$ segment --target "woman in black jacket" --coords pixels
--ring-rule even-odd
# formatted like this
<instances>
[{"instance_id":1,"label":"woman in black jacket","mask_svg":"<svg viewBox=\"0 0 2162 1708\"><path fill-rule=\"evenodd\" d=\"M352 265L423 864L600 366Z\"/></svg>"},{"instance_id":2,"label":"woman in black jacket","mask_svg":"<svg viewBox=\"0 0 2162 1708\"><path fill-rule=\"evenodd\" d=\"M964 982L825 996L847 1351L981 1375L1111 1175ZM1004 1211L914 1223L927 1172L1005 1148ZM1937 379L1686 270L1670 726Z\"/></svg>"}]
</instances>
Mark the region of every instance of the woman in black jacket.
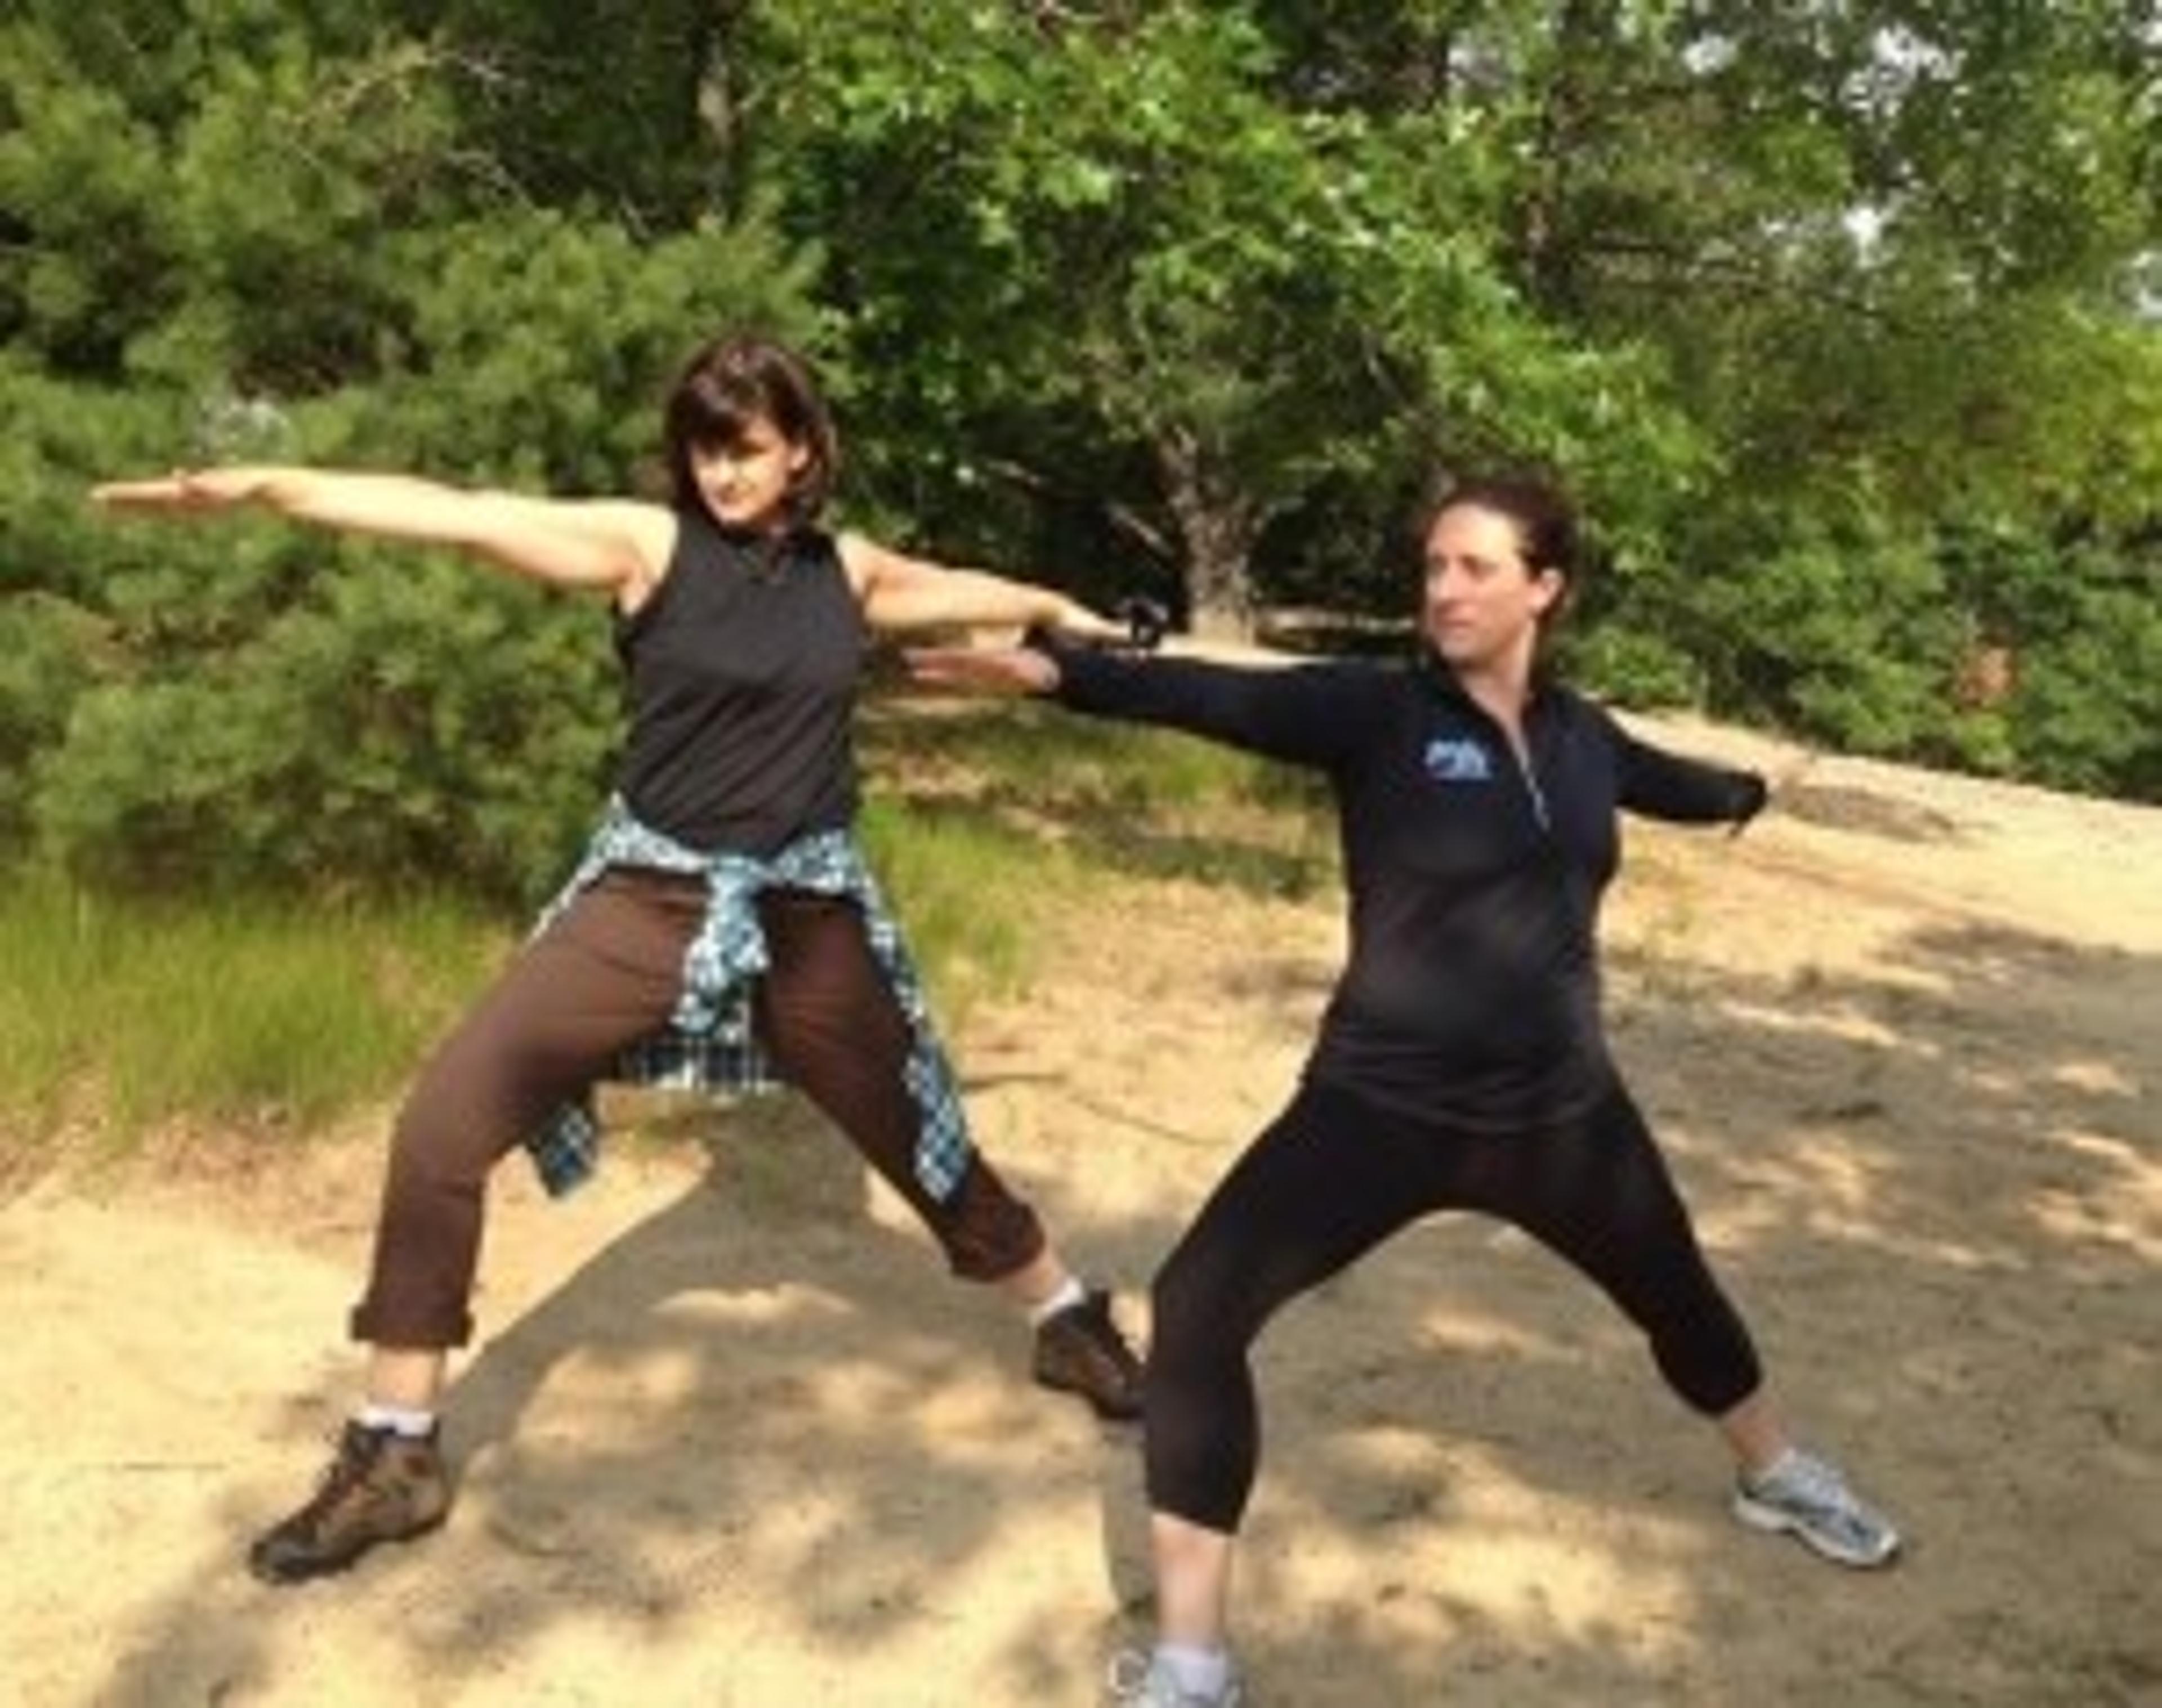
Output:
<instances>
[{"instance_id":1,"label":"woman in black jacket","mask_svg":"<svg viewBox=\"0 0 2162 1708\"><path fill-rule=\"evenodd\" d=\"M1617 807L1679 823L1745 824L1766 802L1761 778L1673 756L1631 736L1602 709L1551 679L1542 665L1542 636L1569 592L1579 546L1567 504L1540 483L1498 480L1461 485L1439 507L1425 534L1420 656L1400 666L1334 661L1275 666L1099 651L1051 637L1013 651L922 651L913 663L922 680L1049 693L1075 711L1186 730L1325 774L1337 804L1349 904L1350 953L1294 1098L1216 1188L1155 1279L1146 1444L1161 1640L1123 1687L1156 1708L1214 1708L1240 1695L1225 1643L1233 1544L1258 1468L1259 1417L1247 1352L1272 1314L1418 1218L1442 1209L1474 1209L1515 1224L1578 1267L1643 1330L1665 1382L1723 1434L1737 1465L1732 1511L1750 1526L1795 1534L1822 1554L1853 1567L1884 1564L1899 1547L1893 1528L1856 1498L1832 1465L1793 1446L1776 1418L1747 1330L1709 1270L1663 1160L1609 1055L1601 1026L1595 932L1600 896L1618 865Z\"/></svg>"}]
</instances>

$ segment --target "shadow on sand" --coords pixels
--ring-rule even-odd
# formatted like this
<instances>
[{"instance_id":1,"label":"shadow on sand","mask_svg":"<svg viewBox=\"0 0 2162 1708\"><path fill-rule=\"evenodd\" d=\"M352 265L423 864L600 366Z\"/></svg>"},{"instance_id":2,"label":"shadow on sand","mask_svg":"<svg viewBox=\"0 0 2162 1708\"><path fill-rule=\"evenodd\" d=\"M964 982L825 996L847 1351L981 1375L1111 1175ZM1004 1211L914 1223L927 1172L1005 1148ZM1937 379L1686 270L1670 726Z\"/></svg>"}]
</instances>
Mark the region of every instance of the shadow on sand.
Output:
<instances>
[{"instance_id":1,"label":"shadow on sand","mask_svg":"<svg viewBox=\"0 0 2162 1708\"><path fill-rule=\"evenodd\" d=\"M2150 1016L2162 1012L2162 962L1993 928L1926 927L1904 945L1904 977L1765 981L1638 956L1615 965L1616 1047L1802 1429L1843 1458L1912 1526L1915 1557L1897 1574L1855 1579L1729 1532L1716 1451L1663 1391L1626 1326L1552 1259L1480 1222L1426 1225L1285 1314L1258 1352L1270 1434L1242 1571L1242 1643L1266 1702L1366 1708L1432 1701L1726 1705L1752 1679L1778 1702L2128 1705L2162 1685L2152 1601L2162 1455L2154 1410L2159 1314ZM1019 1503L1084 1496L1101 1513L1094 1606L1032 1607L1011 1634L1004 1665L1047 1703L1098 1700L1049 1658L1117 1637L1146 1590L1132 1434L1073 1431L1024 1382L1025 1335L999 1301L944 1280L929 1242L875 1213L859 1167L800 1109L700 1120L707 1177L617 1236L481 1349L457 1382L452 1412L467 1487L452 1533L361 1571L454 1700L459 1679L535 1649L571 1617L657 1630L754 1584L775 1617L838 1653L937 1618L941 1580L995 1551ZM244 1700L266 1682L268 1627L309 1606L247 1584L230 1555L254 1521L235 1507L232 1531L132 1634L99 1700L132 1708ZM1498 1518L1490 1497L1501 1479L1601 1513L1601 1549L1668 1586L1658 1627L1561 1618L1535 1580L1507 1606L1474 1592L1481 1543L1502 1523L1538 1558L1538 1518ZM1098 1220L1076 1256L1137 1287L1191 1212L1205 1178L1148 1216ZM1192 975L1226 1000L1312 1006L1311 979L1263 979L1231 956ZM1291 1592L1306 1541L1349 1549L1370 1568L1318 1602ZM1083 1126L1104 1089L1079 1077L1036 1090ZM2035 1564L2036 1543L2056 1537L2087 1561L2062 1585ZM1442 1537L1454 1566L1407 1574L1396 1556ZM1082 1183L1029 1184L1054 1224ZM1121 1089L1176 1121L1171 1082ZM1940 1421L1955 1413L1968 1452L1948 1458Z\"/></svg>"}]
</instances>

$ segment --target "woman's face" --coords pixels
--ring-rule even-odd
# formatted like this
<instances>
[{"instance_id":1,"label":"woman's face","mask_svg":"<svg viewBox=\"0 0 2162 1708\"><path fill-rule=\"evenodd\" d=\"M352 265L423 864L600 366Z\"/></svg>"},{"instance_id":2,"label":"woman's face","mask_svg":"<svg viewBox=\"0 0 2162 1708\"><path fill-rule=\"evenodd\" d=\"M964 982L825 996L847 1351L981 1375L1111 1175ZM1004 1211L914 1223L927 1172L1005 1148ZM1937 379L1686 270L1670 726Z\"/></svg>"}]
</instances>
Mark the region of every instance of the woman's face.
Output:
<instances>
[{"instance_id":1,"label":"woman's face","mask_svg":"<svg viewBox=\"0 0 2162 1708\"><path fill-rule=\"evenodd\" d=\"M776 526L786 515L786 500L809 458L808 447L786 438L768 418L755 416L730 441L692 446L689 457L690 469L703 501L717 521L728 527L761 530Z\"/></svg>"},{"instance_id":2,"label":"woman's face","mask_svg":"<svg viewBox=\"0 0 2162 1708\"><path fill-rule=\"evenodd\" d=\"M1442 659L1459 671L1481 670L1521 655L1527 661L1535 645L1538 621L1563 591L1564 577L1553 568L1534 569L1524 556L1522 536L1516 520L1504 514L1469 504L1447 506L1437 514L1427 535L1421 622L1423 635Z\"/></svg>"}]
</instances>

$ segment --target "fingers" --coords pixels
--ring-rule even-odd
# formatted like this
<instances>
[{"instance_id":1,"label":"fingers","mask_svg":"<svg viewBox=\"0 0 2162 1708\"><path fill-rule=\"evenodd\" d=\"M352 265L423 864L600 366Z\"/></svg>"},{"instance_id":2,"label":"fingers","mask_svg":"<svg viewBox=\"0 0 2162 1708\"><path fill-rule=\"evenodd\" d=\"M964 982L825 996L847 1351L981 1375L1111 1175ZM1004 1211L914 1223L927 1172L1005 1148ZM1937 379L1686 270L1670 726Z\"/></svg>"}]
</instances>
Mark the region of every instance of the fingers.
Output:
<instances>
[{"instance_id":1,"label":"fingers","mask_svg":"<svg viewBox=\"0 0 2162 1708\"><path fill-rule=\"evenodd\" d=\"M955 647L904 648L901 656L912 678L923 685L986 692L1016 693L1043 692L1057 686L1056 668L1045 656L1025 650Z\"/></svg>"},{"instance_id":2,"label":"fingers","mask_svg":"<svg viewBox=\"0 0 2162 1708\"><path fill-rule=\"evenodd\" d=\"M1079 603L1069 603L1061 609L1051 627L1058 635L1082 640L1116 643L1125 640L1128 630L1124 624L1104 617Z\"/></svg>"},{"instance_id":3,"label":"fingers","mask_svg":"<svg viewBox=\"0 0 2162 1708\"><path fill-rule=\"evenodd\" d=\"M164 478L103 483L92 488L90 496L93 504L109 508L152 507L178 502L185 490L185 476L178 474Z\"/></svg>"},{"instance_id":4,"label":"fingers","mask_svg":"<svg viewBox=\"0 0 2162 1708\"><path fill-rule=\"evenodd\" d=\"M911 676L920 682L938 685L948 684L955 681L960 673L954 665L955 650L936 648L903 648L901 654Z\"/></svg>"},{"instance_id":5,"label":"fingers","mask_svg":"<svg viewBox=\"0 0 2162 1708\"><path fill-rule=\"evenodd\" d=\"M948 647L910 647L902 649L901 656L911 676L919 682L940 685L962 684L974 679L978 671L971 665L971 649Z\"/></svg>"},{"instance_id":6,"label":"fingers","mask_svg":"<svg viewBox=\"0 0 2162 1708\"><path fill-rule=\"evenodd\" d=\"M165 476L101 483L91 489L91 500L104 508L152 509L209 507L225 501L225 495L192 472L177 469Z\"/></svg>"},{"instance_id":7,"label":"fingers","mask_svg":"<svg viewBox=\"0 0 2162 1708\"><path fill-rule=\"evenodd\" d=\"M1729 834L1730 838L1739 837L1755 818L1764 811L1771 798L1771 788L1761 773L1747 773L1737 786L1737 794Z\"/></svg>"},{"instance_id":8,"label":"fingers","mask_svg":"<svg viewBox=\"0 0 2162 1708\"><path fill-rule=\"evenodd\" d=\"M1078 603L1069 603L1060 612L1052 628L1060 637L1141 651L1154 650L1168 630L1168 617L1162 606L1151 600L1131 597L1119 600L1109 618Z\"/></svg>"},{"instance_id":9,"label":"fingers","mask_svg":"<svg viewBox=\"0 0 2162 1708\"><path fill-rule=\"evenodd\" d=\"M995 655L971 647L906 647L901 655L911 673L919 680L944 683L996 682L1012 674L1010 668L1000 668Z\"/></svg>"},{"instance_id":10,"label":"fingers","mask_svg":"<svg viewBox=\"0 0 2162 1708\"><path fill-rule=\"evenodd\" d=\"M256 472L244 469L194 470L177 467L164 476L103 483L91 488L91 500L100 507L116 509L185 510L219 509L246 503L259 485Z\"/></svg>"}]
</instances>

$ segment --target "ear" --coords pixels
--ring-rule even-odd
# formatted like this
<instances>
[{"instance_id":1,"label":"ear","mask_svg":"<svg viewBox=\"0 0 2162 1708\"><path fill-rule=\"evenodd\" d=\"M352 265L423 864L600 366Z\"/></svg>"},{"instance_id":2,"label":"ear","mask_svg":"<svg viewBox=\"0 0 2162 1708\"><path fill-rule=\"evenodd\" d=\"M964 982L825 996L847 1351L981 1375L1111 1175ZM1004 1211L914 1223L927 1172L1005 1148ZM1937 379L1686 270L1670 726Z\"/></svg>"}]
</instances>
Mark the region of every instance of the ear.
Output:
<instances>
[{"instance_id":1,"label":"ear","mask_svg":"<svg viewBox=\"0 0 2162 1708\"><path fill-rule=\"evenodd\" d=\"M1548 566L1534 571L1531 583L1534 614L1542 616L1558 607L1565 597L1568 587L1568 577L1562 570Z\"/></svg>"}]
</instances>

